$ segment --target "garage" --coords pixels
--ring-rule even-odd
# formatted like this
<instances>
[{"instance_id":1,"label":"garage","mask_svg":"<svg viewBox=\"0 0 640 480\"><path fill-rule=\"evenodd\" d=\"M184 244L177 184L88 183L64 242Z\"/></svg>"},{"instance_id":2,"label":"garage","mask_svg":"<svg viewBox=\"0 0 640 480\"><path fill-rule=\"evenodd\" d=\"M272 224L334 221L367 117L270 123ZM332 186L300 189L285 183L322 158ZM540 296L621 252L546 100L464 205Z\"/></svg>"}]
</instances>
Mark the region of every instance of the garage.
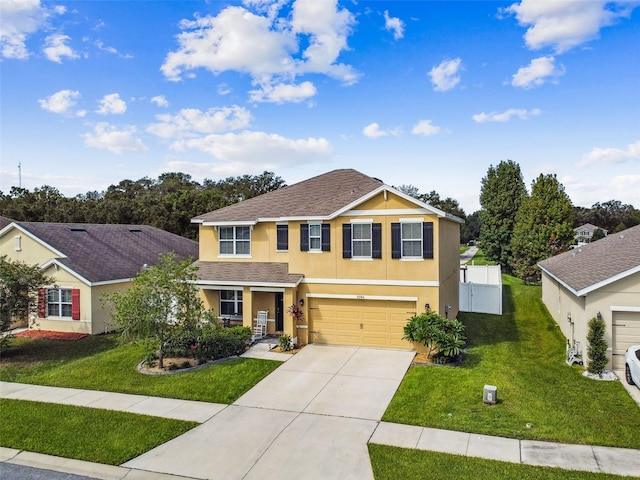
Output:
<instances>
[{"instance_id":1,"label":"garage","mask_svg":"<svg viewBox=\"0 0 640 480\"><path fill-rule=\"evenodd\" d=\"M626 349L632 345L640 343L640 312L636 312L614 311L613 316L612 336L613 338L613 351L612 362L614 370L624 370L624 357Z\"/></svg>"},{"instance_id":2,"label":"garage","mask_svg":"<svg viewBox=\"0 0 640 480\"><path fill-rule=\"evenodd\" d=\"M352 345L411 349L412 345L406 341L402 340L403 328L411 316L416 314L416 302L403 300L386 300L339 298L310 298L309 311L309 323L310 343L315 343L339 345Z\"/></svg>"}]
</instances>

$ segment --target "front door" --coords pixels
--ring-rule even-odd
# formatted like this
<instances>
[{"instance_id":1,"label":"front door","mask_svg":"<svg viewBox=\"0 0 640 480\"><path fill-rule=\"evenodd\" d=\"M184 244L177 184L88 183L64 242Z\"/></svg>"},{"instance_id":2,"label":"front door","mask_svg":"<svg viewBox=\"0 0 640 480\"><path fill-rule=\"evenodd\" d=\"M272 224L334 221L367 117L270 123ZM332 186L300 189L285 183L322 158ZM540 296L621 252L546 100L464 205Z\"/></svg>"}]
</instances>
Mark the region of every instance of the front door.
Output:
<instances>
[{"instance_id":1,"label":"front door","mask_svg":"<svg viewBox=\"0 0 640 480\"><path fill-rule=\"evenodd\" d=\"M275 303L276 313L275 317L276 331L280 332L284 331L284 314L283 293L277 292L275 295Z\"/></svg>"}]
</instances>

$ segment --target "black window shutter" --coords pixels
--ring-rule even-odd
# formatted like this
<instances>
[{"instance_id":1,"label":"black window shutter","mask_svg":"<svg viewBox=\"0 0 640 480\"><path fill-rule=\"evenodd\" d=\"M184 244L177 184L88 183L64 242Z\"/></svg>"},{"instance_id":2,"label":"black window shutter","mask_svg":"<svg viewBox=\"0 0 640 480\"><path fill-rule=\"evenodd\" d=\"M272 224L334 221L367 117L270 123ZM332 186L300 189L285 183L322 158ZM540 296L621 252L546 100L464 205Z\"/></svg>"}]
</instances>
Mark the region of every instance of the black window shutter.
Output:
<instances>
[{"instance_id":1,"label":"black window shutter","mask_svg":"<svg viewBox=\"0 0 640 480\"><path fill-rule=\"evenodd\" d=\"M372 258L377 259L382 258L382 223L372 223Z\"/></svg>"},{"instance_id":2,"label":"black window shutter","mask_svg":"<svg viewBox=\"0 0 640 480\"><path fill-rule=\"evenodd\" d=\"M276 225L277 233L277 250L288 250L288 225Z\"/></svg>"},{"instance_id":3,"label":"black window shutter","mask_svg":"<svg viewBox=\"0 0 640 480\"><path fill-rule=\"evenodd\" d=\"M309 225L307 224L301 224L300 227L300 250L303 251L309 251Z\"/></svg>"},{"instance_id":4,"label":"black window shutter","mask_svg":"<svg viewBox=\"0 0 640 480\"><path fill-rule=\"evenodd\" d=\"M433 226L433 222L423 222L423 258L432 259L434 258Z\"/></svg>"},{"instance_id":5,"label":"black window shutter","mask_svg":"<svg viewBox=\"0 0 640 480\"><path fill-rule=\"evenodd\" d=\"M392 223L391 226L392 250L392 258L397 259L401 258L401 223Z\"/></svg>"},{"instance_id":6,"label":"black window shutter","mask_svg":"<svg viewBox=\"0 0 640 480\"><path fill-rule=\"evenodd\" d=\"M321 250L325 252L331 251L330 250L330 224L323 224L325 223L321 224Z\"/></svg>"},{"instance_id":7,"label":"black window shutter","mask_svg":"<svg viewBox=\"0 0 640 480\"><path fill-rule=\"evenodd\" d=\"M352 235L351 224L342 224L343 240L343 258L352 258L352 254L351 245Z\"/></svg>"}]
</instances>

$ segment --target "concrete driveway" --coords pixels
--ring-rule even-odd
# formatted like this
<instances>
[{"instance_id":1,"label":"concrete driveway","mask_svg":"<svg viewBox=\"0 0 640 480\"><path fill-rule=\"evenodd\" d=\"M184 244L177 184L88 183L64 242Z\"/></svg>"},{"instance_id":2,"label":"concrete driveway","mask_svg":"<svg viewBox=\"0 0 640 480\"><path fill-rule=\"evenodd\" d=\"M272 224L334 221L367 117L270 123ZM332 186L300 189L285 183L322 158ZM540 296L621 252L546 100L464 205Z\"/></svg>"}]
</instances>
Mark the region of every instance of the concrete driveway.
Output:
<instances>
[{"instance_id":1,"label":"concrete driveway","mask_svg":"<svg viewBox=\"0 0 640 480\"><path fill-rule=\"evenodd\" d=\"M415 352L396 350L308 345L234 403L198 427L122 465L142 470L207 479L255 479L276 476L283 479L315 479L320 478L373 479L367 447L367 443L412 361Z\"/></svg>"}]
</instances>

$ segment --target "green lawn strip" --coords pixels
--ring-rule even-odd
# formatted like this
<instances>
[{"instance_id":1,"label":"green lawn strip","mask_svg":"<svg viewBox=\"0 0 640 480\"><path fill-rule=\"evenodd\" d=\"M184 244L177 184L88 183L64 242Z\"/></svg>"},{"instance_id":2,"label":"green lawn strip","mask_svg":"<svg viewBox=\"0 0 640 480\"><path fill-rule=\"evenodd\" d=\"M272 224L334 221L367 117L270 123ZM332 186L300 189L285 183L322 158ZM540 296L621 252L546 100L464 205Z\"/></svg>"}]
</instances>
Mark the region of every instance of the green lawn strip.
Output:
<instances>
[{"instance_id":1,"label":"green lawn strip","mask_svg":"<svg viewBox=\"0 0 640 480\"><path fill-rule=\"evenodd\" d=\"M634 448L640 448L640 411L619 382L594 381L581 375L581 368L567 366L564 362L565 342L559 330L540 301L540 287L522 285L510 276L503 278L505 299L504 315L460 314L459 318L466 325L470 346L460 367L423 366L411 367L384 415L384 421L515 438ZM484 406L482 400L484 384L498 386L498 405Z\"/></svg>"},{"instance_id":2,"label":"green lawn strip","mask_svg":"<svg viewBox=\"0 0 640 480\"><path fill-rule=\"evenodd\" d=\"M627 477L601 473L586 472L503 462L470 457L372 444L368 444L369 452L375 480L422 480L427 478L431 480L449 480L508 479L531 480L619 480Z\"/></svg>"},{"instance_id":3,"label":"green lawn strip","mask_svg":"<svg viewBox=\"0 0 640 480\"><path fill-rule=\"evenodd\" d=\"M4 447L105 464L118 465L178 436L195 427L198 423L122 412L67 405L8 399L0 399L0 409L3 419L0 423L0 444Z\"/></svg>"},{"instance_id":4,"label":"green lawn strip","mask_svg":"<svg viewBox=\"0 0 640 480\"><path fill-rule=\"evenodd\" d=\"M282 362L244 358L238 358L197 369L192 371L159 375L148 375L140 373L137 369L138 364L144 356L143 347L134 345L113 346L93 354L72 356L68 362L53 361L48 364L43 360L39 368L30 368L16 369L4 364L2 380L43 385L145 395L230 404L279 366ZM22 342L11 346L12 349L30 349L30 342ZM74 342L66 342L69 349L80 348L74 344L91 339L87 338ZM2 363L11 363L11 354Z\"/></svg>"},{"instance_id":5,"label":"green lawn strip","mask_svg":"<svg viewBox=\"0 0 640 480\"><path fill-rule=\"evenodd\" d=\"M467 264L470 265L475 265L479 266L482 265L496 265L496 262L488 260L485 256L484 252L480 249L479 249L475 255L473 257Z\"/></svg>"}]
</instances>

